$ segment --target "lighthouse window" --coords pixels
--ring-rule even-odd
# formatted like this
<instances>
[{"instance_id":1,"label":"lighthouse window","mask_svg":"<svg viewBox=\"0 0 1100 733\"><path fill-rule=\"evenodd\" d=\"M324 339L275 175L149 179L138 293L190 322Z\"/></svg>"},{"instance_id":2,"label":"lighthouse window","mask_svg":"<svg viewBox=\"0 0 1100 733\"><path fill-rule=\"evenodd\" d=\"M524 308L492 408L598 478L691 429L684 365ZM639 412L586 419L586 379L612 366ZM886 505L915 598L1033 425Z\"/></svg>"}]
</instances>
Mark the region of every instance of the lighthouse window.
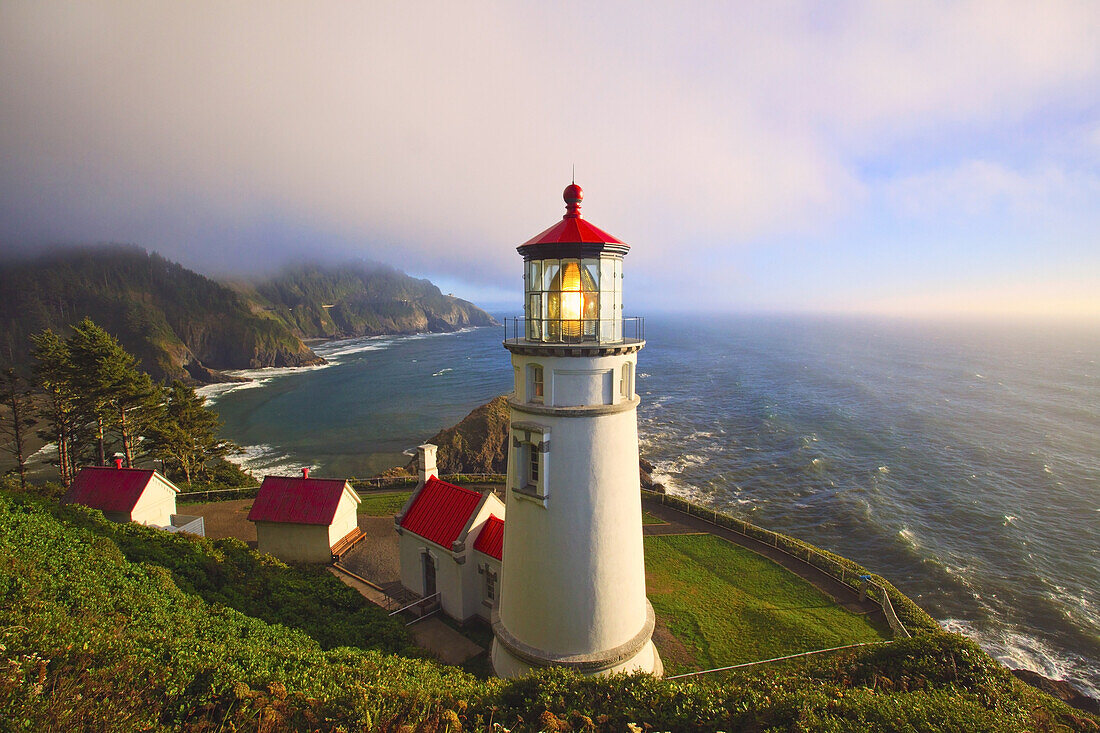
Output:
<instances>
[{"instance_id":1,"label":"lighthouse window","mask_svg":"<svg viewBox=\"0 0 1100 733\"><path fill-rule=\"evenodd\" d=\"M539 500L546 506L547 492L547 479L550 442L550 429L546 426L529 423L513 423L512 430L511 448L509 452L509 482L515 495L521 497Z\"/></svg>"},{"instance_id":2,"label":"lighthouse window","mask_svg":"<svg viewBox=\"0 0 1100 733\"><path fill-rule=\"evenodd\" d=\"M546 271L548 277L552 270L555 274L550 281L547 295L548 335L550 339L571 342L596 339L599 306L598 269L594 260L562 260L559 268L548 264Z\"/></svg>"},{"instance_id":3,"label":"lighthouse window","mask_svg":"<svg viewBox=\"0 0 1100 733\"><path fill-rule=\"evenodd\" d=\"M530 365L528 368L529 374L528 393L528 401L535 403L544 403L544 373L542 365Z\"/></svg>"},{"instance_id":4,"label":"lighthouse window","mask_svg":"<svg viewBox=\"0 0 1100 733\"><path fill-rule=\"evenodd\" d=\"M529 455L528 472L528 484L537 486L539 482L541 463L541 454L538 450L537 446L529 445L528 448Z\"/></svg>"},{"instance_id":5,"label":"lighthouse window","mask_svg":"<svg viewBox=\"0 0 1100 733\"><path fill-rule=\"evenodd\" d=\"M621 396L627 399L631 398L632 394L631 385L631 378L632 366L629 362L623 365L620 387Z\"/></svg>"}]
</instances>

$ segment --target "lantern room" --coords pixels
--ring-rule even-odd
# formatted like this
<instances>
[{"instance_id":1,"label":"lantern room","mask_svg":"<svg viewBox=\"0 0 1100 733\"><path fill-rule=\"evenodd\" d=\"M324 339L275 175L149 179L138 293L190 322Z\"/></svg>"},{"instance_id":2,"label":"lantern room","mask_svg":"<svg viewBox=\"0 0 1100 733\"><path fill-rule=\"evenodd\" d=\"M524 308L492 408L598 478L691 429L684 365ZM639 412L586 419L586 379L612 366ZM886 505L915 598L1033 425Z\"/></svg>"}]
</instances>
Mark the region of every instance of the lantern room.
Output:
<instances>
[{"instance_id":1,"label":"lantern room","mask_svg":"<svg viewBox=\"0 0 1100 733\"><path fill-rule=\"evenodd\" d=\"M563 195L567 210L561 221L520 246L518 250L524 258L525 302L525 338L529 341L549 343L615 343L623 340L622 325L622 260L629 248L625 243L581 218L582 189L574 183L565 188Z\"/></svg>"}]
</instances>

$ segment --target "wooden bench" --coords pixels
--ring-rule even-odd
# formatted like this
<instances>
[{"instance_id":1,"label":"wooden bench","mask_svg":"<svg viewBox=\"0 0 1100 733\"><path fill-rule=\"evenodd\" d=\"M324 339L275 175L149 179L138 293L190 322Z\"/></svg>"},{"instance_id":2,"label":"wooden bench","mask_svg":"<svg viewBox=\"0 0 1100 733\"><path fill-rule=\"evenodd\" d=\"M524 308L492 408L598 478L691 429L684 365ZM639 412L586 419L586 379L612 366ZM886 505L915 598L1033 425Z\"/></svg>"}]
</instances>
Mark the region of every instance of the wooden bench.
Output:
<instances>
[{"instance_id":1,"label":"wooden bench","mask_svg":"<svg viewBox=\"0 0 1100 733\"><path fill-rule=\"evenodd\" d=\"M352 547L367 536L360 528L356 527L350 532L342 538L331 548L333 560L338 560L352 548Z\"/></svg>"}]
</instances>

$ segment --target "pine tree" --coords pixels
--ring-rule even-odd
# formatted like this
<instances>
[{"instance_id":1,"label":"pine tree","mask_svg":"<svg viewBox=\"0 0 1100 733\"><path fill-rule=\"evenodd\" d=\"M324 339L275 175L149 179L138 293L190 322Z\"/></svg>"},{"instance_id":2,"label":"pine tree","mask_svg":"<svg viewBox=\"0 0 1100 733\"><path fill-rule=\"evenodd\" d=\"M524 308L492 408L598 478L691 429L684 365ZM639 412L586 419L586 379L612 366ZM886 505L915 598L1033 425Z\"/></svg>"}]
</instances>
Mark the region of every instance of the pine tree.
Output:
<instances>
[{"instance_id":1,"label":"pine tree","mask_svg":"<svg viewBox=\"0 0 1100 733\"><path fill-rule=\"evenodd\" d=\"M3 373L0 383L0 395L7 413L4 422L0 424L0 432L9 436L10 440L4 447L7 451L11 452L17 462L15 471L19 474L21 488L26 488L26 438L29 430L34 424L31 411L29 388L25 381L14 368L7 368Z\"/></svg>"},{"instance_id":2,"label":"pine tree","mask_svg":"<svg viewBox=\"0 0 1100 733\"><path fill-rule=\"evenodd\" d=\"M34 375L34 385L44 398L38 415L47 423L47 428L39 431L39 436L44 440L56 442L58 453L57 464L63 484L68 485L74 476L77 462L77 418L76 395L73 387L72 376L73 371L68 346L53 331L48 329L31 337L33 345L32 354L35 360Z\"/></svg>"},{"instance_id":3,"label":"pine tree","mask_svg":"<svg viewBox=\"0 0 1100 733\"><path fill-rule=\"evenodd\" d=\"M137 359L123 348L117 339L85 317L76 327L68 342L73 370L73 381L81 386L79 403L82 415L91 423L95 425L100 466L106 462L107 442L113 430L117 431L128 468L133 466L135 439L157 414L160 400L149 376L137 368Z\"/></svg>"},{"instance_id":4,"label":"pine tree","mask_svg":"<svg viewBox=\"0 0 1100 733\"><path fill-rule=\"evenodd\" d=\"M220 438L218 434L221 423L216 413L205 406L205 399L195 393L194 389L175 380L168 389L164 412L159 420L150 427L148 434L152 455L164 460L166 464L182 471L190 488L195 478L205 474L209 463L239 450L237 446Z\"/></svg>"}]
</instances>

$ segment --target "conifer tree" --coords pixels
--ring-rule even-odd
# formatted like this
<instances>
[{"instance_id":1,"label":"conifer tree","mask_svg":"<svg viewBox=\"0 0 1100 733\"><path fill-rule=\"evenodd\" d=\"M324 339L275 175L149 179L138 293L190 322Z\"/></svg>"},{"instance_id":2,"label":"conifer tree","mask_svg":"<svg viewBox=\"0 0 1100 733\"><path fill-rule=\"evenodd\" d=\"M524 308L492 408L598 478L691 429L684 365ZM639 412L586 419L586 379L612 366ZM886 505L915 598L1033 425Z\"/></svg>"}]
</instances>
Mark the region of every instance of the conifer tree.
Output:
<instances>
[{"instance_id":1,"label":"conifer tree","mask_svg":"<svg viewBox=\"0 0 1100 733\"><path fill-rule=\"evenodd\" d=\"M50 328L31 337L33 346L32 355L35 359L34 385L44 398L38 414L48 425L38 433L42 439L56 442L58 454L57 463L63 485L67 486L75 475L76 461L76 429L77 417L76 396L72 380L72 367L68 346Z\"/></svg>"},{"instance_id":2,"label":"conifer tree","mask_svg":"<svg viewBox=\"0 0 1100 733\"><path fill-rule=\"evenodd\" d=\"M0 425L0 431L11 439L3 446L12 454L16 461L16 471L19 475L21 488L26 488L26 438L29 430L34 423L31 413L29 388L25 381L12 366L3 371L0 387L3 405L6 410L6 419Z\"/></svg>"},{"instance_id":3,"label":"conifer tree","mask_svg":"<svg viewBox=\"0 0 1100 733\"><path fill-rule=\"evenodd\" d=\"M205 406L205 399L195 393L194 389L175 380L168 389L164 412L158 421L150 427L148 435L151 446L151 454L165 461L167 465L182 470L189 488L195 478L205 474L209 462L240 450L235 444L220 438L218 434L221 424L216 413Z\"/></svg>"},{"instance_id":4,"label":"conifer tree","mask_svg":"<svg viewBox=\"0 0 1100 733\"><path fill-rule=\"evenodd\" d=\"M68 341L73 371L73 382L79 385L81 414L95 426L100 466L106 464L107 442L111 432L117 429L128 468L133 466L135 438L154 416L159 403L158 395L148 375L138 369L136 358L127 352L116 339L86 317L74 327L74 332Z\"/></svg>"}]
</instances>

